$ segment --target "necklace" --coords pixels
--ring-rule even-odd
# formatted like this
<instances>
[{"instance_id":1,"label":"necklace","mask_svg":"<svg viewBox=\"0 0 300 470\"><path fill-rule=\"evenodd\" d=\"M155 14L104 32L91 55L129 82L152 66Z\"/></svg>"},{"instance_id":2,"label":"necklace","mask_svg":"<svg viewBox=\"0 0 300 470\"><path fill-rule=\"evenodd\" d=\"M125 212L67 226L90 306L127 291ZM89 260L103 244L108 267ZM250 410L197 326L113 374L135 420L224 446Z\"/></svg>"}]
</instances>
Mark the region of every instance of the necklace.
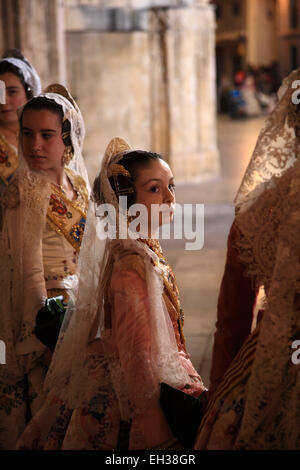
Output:
<instances>
[{"instance_id":1,"label":"necklace","mask_svg":"<svg viewBox=\"0 0 300 470\"><path fill-rule=\"evenodd\" d=\"M63 194L66 195L65 189L64 189L62 185L57 185Z\"/></svg>"},{"instance_id":2,"label":"necklace","mask_svg":"<svg viewBox=\"0 0 300 470\"><path fill-rule=\"evenodd\" d=\"M66 192L62 185L61 185L57 183L52 182L53 186L54 186L65 195L66 195Z\"/></svg>"}]
</instances>

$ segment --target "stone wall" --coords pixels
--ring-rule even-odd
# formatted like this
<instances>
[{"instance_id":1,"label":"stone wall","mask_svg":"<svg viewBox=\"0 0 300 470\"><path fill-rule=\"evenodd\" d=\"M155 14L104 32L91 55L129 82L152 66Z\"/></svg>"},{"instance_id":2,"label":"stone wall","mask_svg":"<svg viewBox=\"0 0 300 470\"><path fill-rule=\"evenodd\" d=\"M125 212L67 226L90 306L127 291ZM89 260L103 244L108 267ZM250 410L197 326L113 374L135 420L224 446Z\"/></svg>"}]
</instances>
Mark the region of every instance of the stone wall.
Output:
<instances>
[{"instance_id":1,"label":"stone wall","mask_svg":"<svg viewBox=\"0 0 300 470\"><path fill-rule=\"evenodd\" d=\"M168 31L168 77L170 93L170 161L176 175L184 181L206 177L215 174L218 170L218 153L216 147L216 130L215 112L214 37L210 29L213 23L213 13L210 9L193 11L191 8L184 10L171 10L170 15L170 27Z\"/></svg>"},{"instance_id":2,"label":"stone wall","mask_svg":"<svg viewBox=\"0 0 300 470\"><path fill-rule=\"evenodd\" d=\"M99 161L109 139L117 134L127 139L133 147L152 150L162 153L169 161L178 181L188 181L206 178L217 174L220 167L216 141L214 35L214 12L211 6L199 4L197 8L154 8L135 10L119 11L117 18L115 10L103 10L84 1L85 5L68 6L66 17L69 84L77 98L85 119L87 134L85 150L93 176L99 166Z\"/></svg>"},{"instance_id":3,"label":"stone wall","mask_svg":"<svg viewBox=\"0 0 300 470\"><path fill-rule=\"evenodd\" d=\"M116 135L124 137L135 147L151 148L150 117L149 111L150 105L150 86L148 45L147 34L139 33L133 35L113 33L86 32L81 34L67 34L69 85L82 111L86 127L85 154L89 161L89 167L95 171L99 168L100 158L110 138Z\"/></svg>"},{"instance_id":4,"label":"stone wall","mask_svg":"<svg viewBox=\"0 0 300 470\"><path fill-rule=\"evenodd\" d=\"M99 168L101 157L110 138L116 135L125 137L133 147L152 150L163 154L170 163L178 181L192 181L216 175L219 169L219 160L216 142L215 69L214 35L215 21L213 7L204 0L0 0L0 46L2 51L9 47L17 47L27 56L41 75L43 87L54 81L67 84L80 105L86 124L86 137L84 151L92 179Z\"/></svg>"}]
</instances>

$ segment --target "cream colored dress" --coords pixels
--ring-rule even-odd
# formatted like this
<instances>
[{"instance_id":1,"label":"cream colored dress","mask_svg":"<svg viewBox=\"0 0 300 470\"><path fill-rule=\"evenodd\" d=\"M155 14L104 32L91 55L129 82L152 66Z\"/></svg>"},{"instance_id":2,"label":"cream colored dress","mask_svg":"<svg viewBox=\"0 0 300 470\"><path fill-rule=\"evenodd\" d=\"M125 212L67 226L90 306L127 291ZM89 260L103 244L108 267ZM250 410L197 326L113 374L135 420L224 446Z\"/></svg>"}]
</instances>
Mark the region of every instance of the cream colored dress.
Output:
<instances>
[{"instance_id":1,"label":"cream colored dress","mask_svg":"<svg viewBox=\"0 0 300 470\"><path fill-rule=\"evenodd\" d=\"M13 449L17 439L24 429L27 422L42 405L44 398L42 390L46 367L41 360L46 348L33 333L37 311L43 306L47 297L62 294L68 299L68 291L77 284L76 268L80 245L84 228L88 201L87 192L83 180L68 170L68 176L77 194L76 201L69 201L59 188L28 172L20 176L11 184L3 201L4 209L4 217L1 238L1 254L3 265L7 268L1 270L1 279L4 290L1 300L0 338L6 343L6 364L1 365L0 390L0 449ZM20 226L21 212L27 210L30 204L32 208L32 219L25 221L24 227Z\"/></svg>"}]
</instances>

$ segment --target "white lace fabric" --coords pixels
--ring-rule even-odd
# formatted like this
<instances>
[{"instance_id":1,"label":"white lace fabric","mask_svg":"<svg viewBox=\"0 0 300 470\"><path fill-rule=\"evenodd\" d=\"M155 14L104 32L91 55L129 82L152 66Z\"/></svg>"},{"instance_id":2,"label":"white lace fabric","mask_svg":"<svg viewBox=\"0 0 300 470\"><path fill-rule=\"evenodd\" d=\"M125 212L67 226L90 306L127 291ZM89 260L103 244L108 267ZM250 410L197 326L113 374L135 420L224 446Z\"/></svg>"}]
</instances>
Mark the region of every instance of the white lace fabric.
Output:
<instances>
[{"instance_id":1,"label":"white lace fabric","mask_svg":"<svg viewBox=\"0 0 300 470\"><path fill-rule=\"evenodd\" d=\"M237 212L242 212L248 209L264 190L273 185L273 179L282 176L284 172L294 165L297 159L299 150L299 121L297 107L292 101L294 93L297 91L292 85L295 81L300 79L300 68L290 74L284 81L278 92L279 102L273 111L266 119L263 127L260 132L254 151L236 196L235 201Z\"/></svg>"}]
</instances>

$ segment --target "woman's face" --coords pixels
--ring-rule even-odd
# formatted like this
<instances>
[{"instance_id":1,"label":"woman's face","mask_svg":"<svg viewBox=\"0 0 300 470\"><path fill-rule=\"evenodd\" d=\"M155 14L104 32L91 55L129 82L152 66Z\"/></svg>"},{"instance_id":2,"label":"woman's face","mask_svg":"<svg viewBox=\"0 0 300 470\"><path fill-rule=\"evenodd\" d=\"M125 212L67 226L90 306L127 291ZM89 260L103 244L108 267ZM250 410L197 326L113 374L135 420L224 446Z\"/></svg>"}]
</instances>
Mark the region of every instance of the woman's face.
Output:
<instances>
[{"instance_id":1,"label":"woman's face","mask_svg":"<svg viewBox=\"0 0 300 470\"><path fill-rule=\"evenodd\" d=\"M44 171L52 173L60 173L63 169L62 159L65 147L62 137L62 125L60 116L56 113L48 110L34 110L28 109L23 113L22 120L22 144L23 154L31 170L35 170Z\"/></svg>"},{"instance_id":2,"label":"woman's face","mask_svg":"<svg viewBox=\"0 0 300 470\"><path fill-rule=\"evenodd\" d=\"M160 159L150 161L149 165L138 170L137 177L135 181L136 199L136 203L142 204L147 208L148 214L148 232L151 226L154 231L158 228L157 227L171 222L174 216L175 196L174 187L175 189L174 178L172 172L168 164L164 161Z\"/></svg>"},{"instance_id":3,"label":"woman's face","mask_svg":"<svg viewBox=\"0 0 300 470\"><path fill-rule=\"evenodd\" d=\"M5 83L6 89L6 104L0 104L0 124L14 123L18 121L17 110L20 106L24 105L27 101L27 98L25 90L19 78L13 73L8 72L0 75L0 79Z\"/></svg>"}]
</instances>

